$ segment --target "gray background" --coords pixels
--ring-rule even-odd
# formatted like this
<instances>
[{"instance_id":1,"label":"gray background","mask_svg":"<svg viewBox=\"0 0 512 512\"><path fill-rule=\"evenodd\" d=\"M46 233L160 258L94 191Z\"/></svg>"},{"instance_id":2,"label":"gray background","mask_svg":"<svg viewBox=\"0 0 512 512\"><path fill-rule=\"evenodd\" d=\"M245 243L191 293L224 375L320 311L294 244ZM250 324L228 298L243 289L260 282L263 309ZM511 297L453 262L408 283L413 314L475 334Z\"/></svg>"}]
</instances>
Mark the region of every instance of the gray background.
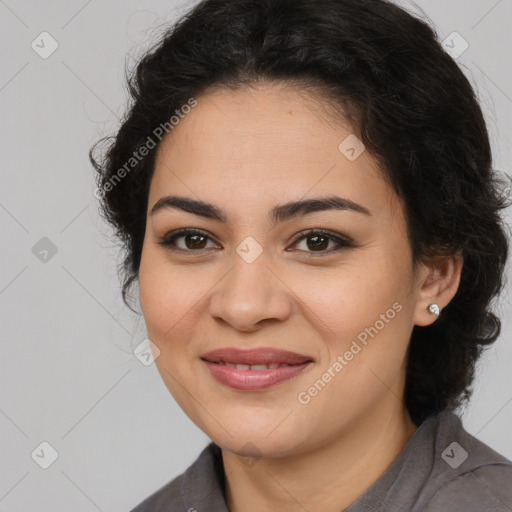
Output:
<instances>
[{"instance_id":1,"label":"gray background","mask_svg":"<svg viewBox=\"0 0 512 512\"><path fill-rule=\"evenodd\" d=\"M116 273L118 253L107 228L98 216L92 170L86 154L93 141L115 130L127 104L123 74L125 59L131 66L160 32L159 24L172 21L192 4L160 0L60 1L0 0L1 65L0 70L1 155L0 220L2 245L0 283L0 303L2 336L0 366L0 511L126 511L181 472L195 459L209 440L181 411L163 384L154 364L146 367L130 352L145 336L144 325L122 305ZM457 60L478 91L488 122L495 158L495 167L511 175L512 72L510 67L512 0L427 0L416 3L400 2L414 13L423 8L435 25L442 40L457 30L470 46ZM498 305L504 321L502 335L480 363L474 398L462 417L467 430L512 460L512 382L511 305L508 287ZM48 31L60 46L45 60L30 45L44 31ZM50 449L39 444L46 440L59 456L46 470L39 466L50 456ZM39 241L46 236L58 251L52 255L48 240ZM45 52L51 47L46 38Z\"/></svg>"}]
</instances>

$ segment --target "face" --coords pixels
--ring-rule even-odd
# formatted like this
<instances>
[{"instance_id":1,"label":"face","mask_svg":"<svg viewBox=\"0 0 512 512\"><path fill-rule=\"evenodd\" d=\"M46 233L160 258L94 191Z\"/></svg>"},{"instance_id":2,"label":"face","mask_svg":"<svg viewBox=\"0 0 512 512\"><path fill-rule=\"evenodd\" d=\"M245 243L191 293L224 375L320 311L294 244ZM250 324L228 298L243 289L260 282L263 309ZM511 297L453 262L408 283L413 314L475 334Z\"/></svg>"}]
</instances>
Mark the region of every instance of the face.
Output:
<instances>
[{"instance_id":1,"label":"face","mask_svg":"<svg viewBox=\"0 0 512 512\"><path fill-rule=\"evenodd\" d=\"M402 205L367 150L358 155L350 126L332 120L310 96L282 86L270 85L236 91L218 90L197 98L198 103L160 143L149 193L147 221L139 274L140 302L150 340L158 347L157 368L168 389L191 420L222 448L241 454L279 457L300 450L309 450L342 436L364 419L401 409L407 346L411 334L418 295ZM305 355L310 362L286 371L294 376L262 387L235 387L216 378L202 356L211 351L225 347L243 349L273 348ZM282 209L272 216L276 208L285 204L336 196L340 199L336 208ZM204 208L193 213L161 198L175 196L212 205L219 218L207 217ZM177 234L182 229L193 229L201 233ZM236 370L256 373L260 369Z\"/></svg>"}]
</instances>

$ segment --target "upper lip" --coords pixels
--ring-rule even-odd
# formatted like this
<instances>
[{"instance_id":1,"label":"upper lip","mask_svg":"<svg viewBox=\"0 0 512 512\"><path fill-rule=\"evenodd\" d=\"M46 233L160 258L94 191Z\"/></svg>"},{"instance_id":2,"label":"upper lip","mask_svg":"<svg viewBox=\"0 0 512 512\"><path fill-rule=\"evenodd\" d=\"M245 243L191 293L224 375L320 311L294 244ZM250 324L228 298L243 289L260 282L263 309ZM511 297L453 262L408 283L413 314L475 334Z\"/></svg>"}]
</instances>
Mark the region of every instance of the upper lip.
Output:
<instances>
[{"instance_id":1,"label":"upper lip","mask_svg":"<svg viewBox=\"0 0 512 512\"><path fill-rule=\"evenodd\" d=\"M279 363L294 364L299 364L312 361L312 358L306 355L288 351L271 348L245 349L240 349L232 347L227 347L211 351L202 355L201 358L210 362L224 362L234 364L246 364L250 365Z\"/></svg>"}]
</instances>

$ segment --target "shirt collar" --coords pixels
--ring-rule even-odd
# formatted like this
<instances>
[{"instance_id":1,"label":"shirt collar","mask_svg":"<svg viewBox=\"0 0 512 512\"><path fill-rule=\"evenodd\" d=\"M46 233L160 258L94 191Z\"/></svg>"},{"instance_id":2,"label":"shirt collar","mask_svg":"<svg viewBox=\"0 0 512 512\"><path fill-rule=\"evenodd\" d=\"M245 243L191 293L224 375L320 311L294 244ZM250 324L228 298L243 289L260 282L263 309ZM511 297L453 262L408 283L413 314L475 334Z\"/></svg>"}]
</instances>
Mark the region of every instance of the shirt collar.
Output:
<instances>
[{"instance_id":1,"label":"shirt collar","mask_svg":"<svg viewBox=\"0 0 512 512\"><path fill-rule=\"evenodd\" d=\"M441 453L445 446L438 446L437 437L448 438L464 432L466 441L470 443L470 436L463 430L459 417L450 411L444 411L437 415L428 417L416 430L397 457L380 477L355 501L343 512L378 512L387 503L391 503L395 510L410 510L406 507L397 509L396 500L400 502L403 495L419 495L429 477L435 477L440 468L434 463L441 458ZM185 512L228 512L225 495L225 481L221 447L212 442L203 449L198 459L184 472L181 487L181 497ZM478 458L472 463L477 466Z\"/></svg>"},{"instance_id":2,"label":"shirt collar","mask_svg":"<svg viewBox=\"0 0 512 512\"><path fill-rule=\"evenodd\" d=\"M221 448L212 441L201 453L197 460L187 469L183 475L181 490L181 496L184 506L185 512L200 512L204 511L213 512L230 512L226 505L225 494L224 472Z\"/></svg>"}]
</instances>

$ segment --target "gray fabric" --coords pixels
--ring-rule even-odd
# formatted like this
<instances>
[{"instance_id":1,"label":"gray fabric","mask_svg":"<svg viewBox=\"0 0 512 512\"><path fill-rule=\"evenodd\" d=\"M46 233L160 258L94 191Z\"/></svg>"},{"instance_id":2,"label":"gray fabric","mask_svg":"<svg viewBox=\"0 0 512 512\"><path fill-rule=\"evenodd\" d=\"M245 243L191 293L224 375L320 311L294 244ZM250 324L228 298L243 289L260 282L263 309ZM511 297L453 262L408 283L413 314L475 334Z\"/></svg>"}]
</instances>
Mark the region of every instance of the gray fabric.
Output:
<instances>
[{"instance_id":1,"label":"gray fabric","mask_svg":"<svg viewBox=\"0 0 512 512\"><path fill-rule=\"evenodd\" d=\"M471 435L464 429L458 416L451 412L445 411L424 421L416 431L397 458L375 483L364 492L345 512L512 512L512 462L508 460ZM224 476L221 449L211 442L201 453L195 462L182 474L147 498L130 512L229 512L224 499Z\"/></svg>"}]
</instances>

